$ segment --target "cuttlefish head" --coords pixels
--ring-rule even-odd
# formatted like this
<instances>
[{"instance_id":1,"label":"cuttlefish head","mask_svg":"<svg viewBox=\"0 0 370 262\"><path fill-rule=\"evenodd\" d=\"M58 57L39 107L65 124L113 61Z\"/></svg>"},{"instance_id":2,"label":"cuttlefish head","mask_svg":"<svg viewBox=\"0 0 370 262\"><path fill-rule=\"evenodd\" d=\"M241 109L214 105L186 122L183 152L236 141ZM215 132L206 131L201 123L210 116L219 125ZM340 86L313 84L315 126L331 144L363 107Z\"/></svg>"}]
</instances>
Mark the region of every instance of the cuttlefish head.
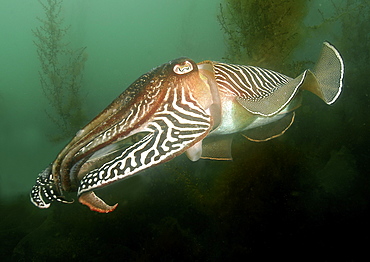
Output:
<instances>
[{"instance_id":1,"label":"cuttlefish head","mask_svg":"<svg viewBox=\"0 0 370 262\"><path fill-rule=\"evenodd\" d=\"M139 78L132 84L104 110L82 129L77 134L58 155L54 162L39 175L31 192L31 202L41 208L48 208L52 201L67 203L73 203L64 198L63 192L78 191L79 201L88 206L92 210L104 213L113 211L117 205L110 206L94 194L93 190L135 174L139 171L166 161L184 152L190 147L206 136L212 127L212 118L208 113L213 101L207 77L201 74L196 63L188 58L179 58L153 69ZM189 134L189 127L200 127ZM184 124L178 125L179 119L184 118ZM181 137L181 128L187 133ZM168 130L173 131L174 137L167 137L172 134ZM186 109L190 115L186 117ZM190 121L194 121L195 125L191 125ZM168 132L165 137L162 132Z\"/></svg>"}]
</instances>

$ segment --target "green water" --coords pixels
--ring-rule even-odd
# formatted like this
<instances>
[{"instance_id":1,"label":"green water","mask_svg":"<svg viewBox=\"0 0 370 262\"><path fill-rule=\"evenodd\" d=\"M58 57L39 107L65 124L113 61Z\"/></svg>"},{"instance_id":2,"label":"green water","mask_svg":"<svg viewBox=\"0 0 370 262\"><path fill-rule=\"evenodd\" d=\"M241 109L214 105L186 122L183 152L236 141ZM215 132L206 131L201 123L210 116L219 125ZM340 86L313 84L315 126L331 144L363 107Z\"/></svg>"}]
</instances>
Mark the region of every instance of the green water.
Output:
<instances>
[{"instance_id":1,"label":"green water","mask_svg":"<svg viewBox=\"0 0 370 262\"><path fill-rule=\"evenodd\" d=\"M90 120L97 114L139 76L160 64L181 56L187 56L197 61L209 59L220 60L224 52L224 41L216 17L219 3L201 3L197 1L164 1L107 1L103 4L99 1L64 1L63 10L66 26L71 25L67 42L76 47L87 47L86 51L88 55L84 75L84 87L83 92L87 108L87 114ZM43 94L39 81L40 64L37 58L35 40L32 31L41 24L36 18L45 16L38 1L2 1L1 16L1 70L2 74L0 94L1 104L0 112L2 121L1 136L1 163L2 161L0 195L7 196L27 192L35 177L29 174L36 174L50 162L66 141L58 145L49 144L45 136L53 126L44 111L48 109L48 103ZM16 159L23 159L22 164Z\"/></svg>"},{"instance_id":2,"label":"green water","mask_svg":"<svg viewBox=\"0 0 370 262\"><path fill-rule=\"evenodd\" d=\"M252 143L239 136L233 145L234 160L230 162L206 161L190 162L184 155L98 192L109 203L119 202L118 210L106 215L94 213L78 203L67 205L53 204L50 209L42 210L35 207L29 201L28 194L39 172L53 161L68 139L56 143L50 141L50 135L58 131L46 113L51 108L40 86L39 74L40 68L32 31L41 24L37 17L44 17L43 9L36 0L0 0L0 206L0 253L5 261L63 261L68 260L103 261L113 260L142 261L230 261L241 256L253 260L270 254L280 258L303 260L308 257L316 261L332 261L339 257L345 261L355 261L362 256L369 239L369 143L368 139L370 119L369 82L370 38L369 3L365 1L348 1L358 6L345 15L337 18L331 1L311 1L305 22L307 26L315 26L323 21L318 9L327 17L335 17L318 29L310 32L295 52L295 58L315 61L323 41L328 40L336 46L343 55L346 67L344 91L336 103L329 107L313 96L307 94L293 126L281 137L265 143ZM106 0L64 0L62 14L65 18L64 24L70 25L67 40L72 48L85 47L88 57L85 66L81 92L87 117L91 119L96 115L138 77L152 68L177 57L186 56L196 61L211 60L222 61L227 49L225 38L217 19L220 0ZM346 1L334 1L339 7Z\"/></svg>"}]
</instances>

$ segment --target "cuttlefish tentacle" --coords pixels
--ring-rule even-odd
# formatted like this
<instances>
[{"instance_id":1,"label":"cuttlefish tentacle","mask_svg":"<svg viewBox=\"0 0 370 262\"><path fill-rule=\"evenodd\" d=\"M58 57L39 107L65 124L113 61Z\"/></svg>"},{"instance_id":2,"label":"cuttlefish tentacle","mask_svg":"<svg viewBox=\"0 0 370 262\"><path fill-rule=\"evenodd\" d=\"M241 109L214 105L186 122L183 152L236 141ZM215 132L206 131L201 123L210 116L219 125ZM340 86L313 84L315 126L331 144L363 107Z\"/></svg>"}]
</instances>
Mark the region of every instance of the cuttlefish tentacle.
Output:
<instances>
[{"instance_id":1,"label":"cuttlefish tentacle","mask_svg":"<svg viewBox=\"0 0 370 262\"><path fill-rule=\"evenodd\" d=\"M111 206L105 203L102 199L95 195L96 194L92 191L89 192L85 193L83 193L78 199L81 204L87 205L90 209L91 211L95 211L101 213L108 213L114 211L118 205L118 203L114 204L116 205Z\"/></svg>"}]
</instances>

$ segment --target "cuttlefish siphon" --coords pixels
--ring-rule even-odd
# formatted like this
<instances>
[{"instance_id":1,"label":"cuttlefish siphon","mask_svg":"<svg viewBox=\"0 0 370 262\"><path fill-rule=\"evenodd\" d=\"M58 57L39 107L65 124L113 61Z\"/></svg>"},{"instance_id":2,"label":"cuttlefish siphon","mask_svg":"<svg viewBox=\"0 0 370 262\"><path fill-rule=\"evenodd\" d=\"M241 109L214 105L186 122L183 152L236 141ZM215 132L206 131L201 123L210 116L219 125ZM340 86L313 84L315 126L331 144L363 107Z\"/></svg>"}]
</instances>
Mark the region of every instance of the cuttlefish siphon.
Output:
<instances>
[{"instance_id":1,"label":"cuttlefish siphon","mask_svg":"<svg viewBox=\"0 0 370 262\"><path fill-rule=\"evenodd\" d=\"M307 90L313 93L330 105L336 101L342 91L344 68L343 61L338 51L330 44L325 42L320 56L313 70L307 70L297 77L292 78L270 70L252 66L237 65L208 61L204 61L197 64L189 58L178 58L153 69L136 80L104 110L76 134L48 167L39 174L30 194L32 203L40 208L48 208L52 202L73 203L64 197L63 192L77 192L79 202L88 206L91 210L103 213L112 212L118 204L111 206L95 195L94 190L134 175L143 170L170 160L184 152L192 162L201 158L221 160L231 159L231 143L234 134L239 133L253 141L265 141L282 135L291 125L294 119L294 110L300 106L302 91Z\"/></svg>"}]
</instances>

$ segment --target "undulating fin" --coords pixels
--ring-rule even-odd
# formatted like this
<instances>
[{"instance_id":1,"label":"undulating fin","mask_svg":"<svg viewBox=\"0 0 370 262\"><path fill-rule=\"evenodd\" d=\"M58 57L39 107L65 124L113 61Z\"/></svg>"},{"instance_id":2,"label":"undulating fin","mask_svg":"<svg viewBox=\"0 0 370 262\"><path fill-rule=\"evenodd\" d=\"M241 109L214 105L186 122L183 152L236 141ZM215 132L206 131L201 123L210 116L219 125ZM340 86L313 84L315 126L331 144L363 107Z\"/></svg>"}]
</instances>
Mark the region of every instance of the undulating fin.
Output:
<instances>
[{"instance_id":1,"label":"undulating fin","mask_svg":"<svg viewBox=\"0 0 370 262\"><path fill-rule=\"evenodd\" d=\"M267 117L275 115L287 106L292 100L304 82L307 73L307 69L306 71L296 78L289 81L285 84L276 87L276 89L266 97L262 97L258 99L251 99L240 97L235 98L245 109L251 113Z\"/></svg>"},{"instance_id":2,"label":"undulating fin","mask_svg":"<svg viewBox=\"0 0 370 262\"><path fill-rule=\"evenodd\" d=\"M231 147L233 136L233 134L229 135L215 136L207 137L207 138L203 140L202 154L201 158L203 159L220 160L232 160Z\"/></svg>"},{"instance_id":3,"label":"undulating fin","mask_svg":"<svg viewBox=\"0 0 370 262\"><path fill-rule=\"evenodd\" d=\"M296 79L294 79L274 71L253 66L236 65L221 63L214 63L215 78L221 93L227 96L235 96L237 101L250 113L265 116L271 116L277 113L289 103L303 81L304 76L302 75Z\"/></svg>"},{"instance_id":4,"label":"undulating fin","mask_svg":"<svg viewBox=\"0 0 370 262\"><path fill-rule=\"evenodd\" d=\"M280 136L284 134L285 132L292 124L294 121L295 115L294 111L289 113L285 114L282 118L274 122L264 125L248 130L242 132L242 135L248 139L249 140L256 142L262 142L267 141Z\"/></svg>"},{"instance_id":5,"label":"undulating fin","mask_svg":"<svg viewBox=\"0 0 370 262\"><path fill-rule=\"evenodd\" d=\"M228 85L229 90L236 90L239 92L234 92L237 97L237 101L247 110L253 114L264 116L271 116L275 115L285 108L293 99L300 89L308 90L315 94L328 104L334 103L340 94L343 86L344 64L339 52L329 43L325 42L321 54L313 71L307 70L294 79L290 78L269 70L253 67L230 65L235 68L229 69L228 78L218 79L222 86L223 81L234 83L231 89ZM236 85L239 89L234 88Z\"/></svg>"},{"instance_id":6,"label":"undulating fin","mask_svg":"<svg viewBox=\"0 0 370 262\"><path fill-rule=\"evenodd\" d=\"M95 194L93 191L91 191L81 194L81 195L78 200L79 200L79 202L89 207L91 211L95 211L101 213L108 213L114 211L118 205L118 203L112 206L107 205L104 201L97 196Z\"/></svg>"},{"instance_id":7,"label":"undulating fin","mask_svg":"<svg viewBox=\"0 0 370 262\"><path fill-rule=\"evenodd\" d=\"M339 96L342 90L343 85L344 69L344 63L340 53L336 50L334 46L327 42L324 42L321 54L312 72L313 74L309 77L314 77L316 81L311 80L309 84L304 84L303 88L315 94L321 98L325 103L330 104L335 102Z\"/></svg>"}]
</instances>

